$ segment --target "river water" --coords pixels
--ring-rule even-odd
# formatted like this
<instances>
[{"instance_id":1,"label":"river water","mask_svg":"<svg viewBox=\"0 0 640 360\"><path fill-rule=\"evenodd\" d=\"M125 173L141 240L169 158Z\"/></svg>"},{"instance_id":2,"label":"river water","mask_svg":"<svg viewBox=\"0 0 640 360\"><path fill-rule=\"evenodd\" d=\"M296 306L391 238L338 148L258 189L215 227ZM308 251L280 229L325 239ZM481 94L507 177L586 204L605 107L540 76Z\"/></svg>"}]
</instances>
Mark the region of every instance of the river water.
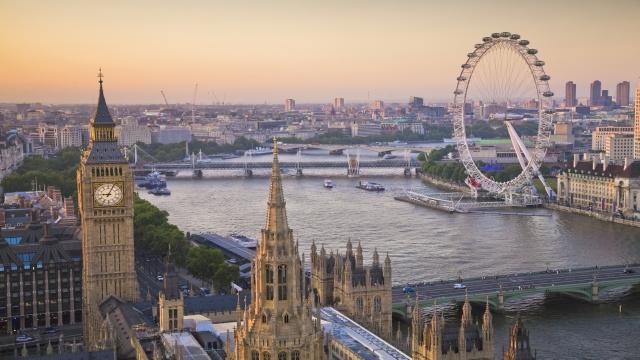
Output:
<instances>
[{"instance_id":1,"label":"river water","mask_svg":"<svg viewBox=\"0 0 640 360\"><path fill-rule=\"evenodd\" d=\"M402 169L363 169L362 178L383 184L388 190L382 193L367 192L354 188L358 180L339 176L347 170L309 170L303 178L284 175L283 183L289 222L300 245L300 251L308 254L312 240L330 250L344 251L347 239L362 243L366 262L376 247L383 257L387 251L393 262L393 281L397 284L463 277L586 266L632 263L640 263L640 229L598 221L576 215L549 211L545 209L523 210L528 215L508 215L492 213L452 214L395 201L392 195L409 188L427 192L440 191L423 184L417 179L401 176ZM543 359L640 359L640 293L621 288L620 294L604 295L608 299L604 304L593 305L558 296L528 298L509 305L505 313L494 315L496 356L507 344L508 329L518 311L530 330L532 345ZM194 233L208 231L225 235L234 231L257 238L265 219L269 169L250 179L239 177L218 177L231 174L205 172L205 179L191 179L189 175L168 180L172 195L167 197L155 197L141 191L140 195L170 214L169 219L183 230ZM331 174L336 187L330 190L323 188L323 177ZM292 160L295 155L282 155L283 160ZM474 315L480 316L482 308L474 308ZM268 156L261 161L270 161Z\"/></svg>"}]
</instances>

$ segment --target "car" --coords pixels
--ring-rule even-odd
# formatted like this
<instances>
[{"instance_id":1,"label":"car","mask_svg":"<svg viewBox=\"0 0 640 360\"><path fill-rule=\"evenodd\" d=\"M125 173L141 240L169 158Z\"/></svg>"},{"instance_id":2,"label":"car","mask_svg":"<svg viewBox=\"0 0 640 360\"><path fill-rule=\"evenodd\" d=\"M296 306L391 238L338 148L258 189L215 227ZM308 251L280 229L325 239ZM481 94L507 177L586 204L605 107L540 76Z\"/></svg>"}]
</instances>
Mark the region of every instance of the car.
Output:
<instances>
[{"instance_id":1,"label":"car","mask_svg":"<svg viewBox=\"0 0 640 360\"><path fill-rule=\"evenodd\" d=\"M464 284L460 283L454 283L454 289L464 289L467 287Z\"/></svg>"},{"instance_id":2,"label":"car","mask_svg":"<svg viewBox=\"0 0 640 360\"><path fill-rule=\"evenodd\" d=\"M15 339L16 342L26 342L34 340L34 338L27 334L22 333L22 334L17 335Z\"/></svg>"},{"instance_id":3,"label":"car","mask_svg":"<svg viewBox=\"0 0 640 360\"><path fill-rule=\"evenodd\" d=\"M406 294L411 293L415 293L416 291L416 289L412 287L406 286L408 287L403 287L402 291Z\"/></svg>"},{"instance_id":4,"label":"car","mask_svg":"<svg viewBox=\"0 0 640 360\"><path fill-rule=\"evenodd\" d=\"M164 279L165 278L161 275L159 275L156 277L158 281L163 281Z\"/></svg>"},{"instance_id":5,"label":"car","mask_svg":"<svg viewBox=\"0 0 640 360\"><path fill-rule=\"evenodd\" d=\"M48 327L47 327L41 332L44 334L54 334L58 332L58 329L56 327L50 326Z\"/></svg>"},{"instance_id":6,"label":"car","mask_svg":"<svg viewBox=\"0 0 640 360\"><path fill-rule=\"evenodd\" d=\"M636 273L635 272L635 270L631 268L625 268L623 272L623 273L628 274Z\"/></svg>"}]
</instances>

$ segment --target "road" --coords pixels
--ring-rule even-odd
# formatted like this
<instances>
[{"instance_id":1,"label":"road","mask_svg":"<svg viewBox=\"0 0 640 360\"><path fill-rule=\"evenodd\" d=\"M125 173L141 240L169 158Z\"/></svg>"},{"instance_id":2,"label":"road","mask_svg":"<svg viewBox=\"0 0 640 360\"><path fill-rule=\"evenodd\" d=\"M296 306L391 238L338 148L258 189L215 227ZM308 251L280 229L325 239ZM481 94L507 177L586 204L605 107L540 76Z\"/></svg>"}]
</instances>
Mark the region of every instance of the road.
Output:
<instances>
[{"instance_id":1,"label":"road","mask_svg":"<svg viewBox=\"0 0 640 360\"><path fill-rule=\"evenodd\" d=\"M415 293L403 293L403 285L392 288L392 303L397 304L406 302L407 298L415 298L416 293L422 301L451 299L462 297L467 291L469 295L496 295L502 286L503 291L520 291L532 289L539 289L543 291L553 287L571 285L587 284L593 282L594 274L599 282L604 282L614 280L634 280L640 284L640 264L627 266L633 273L624 273L625 265L594 268L596 267L587 268L552 270L547 271L483 277L405 285L415 288ZM466 289L454 289L454 283L463 283Z\"/></svg>"}]
</instances>

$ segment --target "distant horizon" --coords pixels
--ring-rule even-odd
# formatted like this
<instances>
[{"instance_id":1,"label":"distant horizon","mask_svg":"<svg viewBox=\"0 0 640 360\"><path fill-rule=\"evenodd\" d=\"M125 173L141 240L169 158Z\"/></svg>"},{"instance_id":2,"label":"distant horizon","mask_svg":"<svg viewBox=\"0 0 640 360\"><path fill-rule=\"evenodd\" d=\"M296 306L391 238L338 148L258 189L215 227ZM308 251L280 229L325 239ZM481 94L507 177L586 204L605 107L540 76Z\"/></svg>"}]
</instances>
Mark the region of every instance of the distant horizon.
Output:
<instances>
[{"instance_id":1,"label":"distant horizon","mask_svg":"<svg viewBox=\"0 0 640 360\"><path fill-rule=\"evenodd\" d=\"M640 32L640 1L620 0L612 4L595 1L561 1L512 2L505 0L489 0L467 3L407 0L396 2L354 0L347 3L331 0L320 3L302 3L291 0L280 0L269 4L240 0L236 2L193 0L183 2L117 2L102 4L72 0L45 3L32 0L0 2L0 86L0 103L37 102L52 104L92 104L96 97L98 68L103 68L108 103L126 105L164 103L160 91L164 91L170 104L192 102L196 82L199 88L195 103L205 104L217 101L236 104L279 104L292 97L299 103L316 104L330 103L334 97L343 97L349 102L365 102L367 98L401 103L411 96L419 96L430 102L443 103L451 101L459 72L474 44L497 30L514 32L531 41L531 47L538 49L557 101L564 99L564 85L568 80L576 82L578 99L588 96L590 82L598 79L614 98L616 83L628 80L635 89L640 73L637 63L640 52L636 37Z\"/></svg>"}]
</instances>

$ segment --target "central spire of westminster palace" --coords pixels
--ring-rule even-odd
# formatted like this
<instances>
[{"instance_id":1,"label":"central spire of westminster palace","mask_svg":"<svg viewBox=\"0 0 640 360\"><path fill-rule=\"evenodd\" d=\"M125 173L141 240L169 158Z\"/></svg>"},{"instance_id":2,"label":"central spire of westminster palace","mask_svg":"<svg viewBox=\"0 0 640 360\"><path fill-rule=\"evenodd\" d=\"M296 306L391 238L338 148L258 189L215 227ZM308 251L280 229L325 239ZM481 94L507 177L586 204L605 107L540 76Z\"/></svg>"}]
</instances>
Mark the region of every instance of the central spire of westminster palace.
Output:
<instances>
[{"instance_id":1,"label":"central spire of westminster palace","mask_svg":"<svg viewBox=\"0 0 640 360\"><path fill-rule=\"evenodd\" d=\"M293 237L293 231L288 227L278 155L277 143L274 139L272 171L267 206L266 222L263 229L255 258L252 263L252 303L245 311L243 318L238 320L235 339L236 339L235 359L269 360L282 359L290 360L311 359L324 359L323 336L319 319L313 319L310 301L305 299L302 283L303 279L301 260L298 253L298 246Z\"/></svg>"}]
</instances>

